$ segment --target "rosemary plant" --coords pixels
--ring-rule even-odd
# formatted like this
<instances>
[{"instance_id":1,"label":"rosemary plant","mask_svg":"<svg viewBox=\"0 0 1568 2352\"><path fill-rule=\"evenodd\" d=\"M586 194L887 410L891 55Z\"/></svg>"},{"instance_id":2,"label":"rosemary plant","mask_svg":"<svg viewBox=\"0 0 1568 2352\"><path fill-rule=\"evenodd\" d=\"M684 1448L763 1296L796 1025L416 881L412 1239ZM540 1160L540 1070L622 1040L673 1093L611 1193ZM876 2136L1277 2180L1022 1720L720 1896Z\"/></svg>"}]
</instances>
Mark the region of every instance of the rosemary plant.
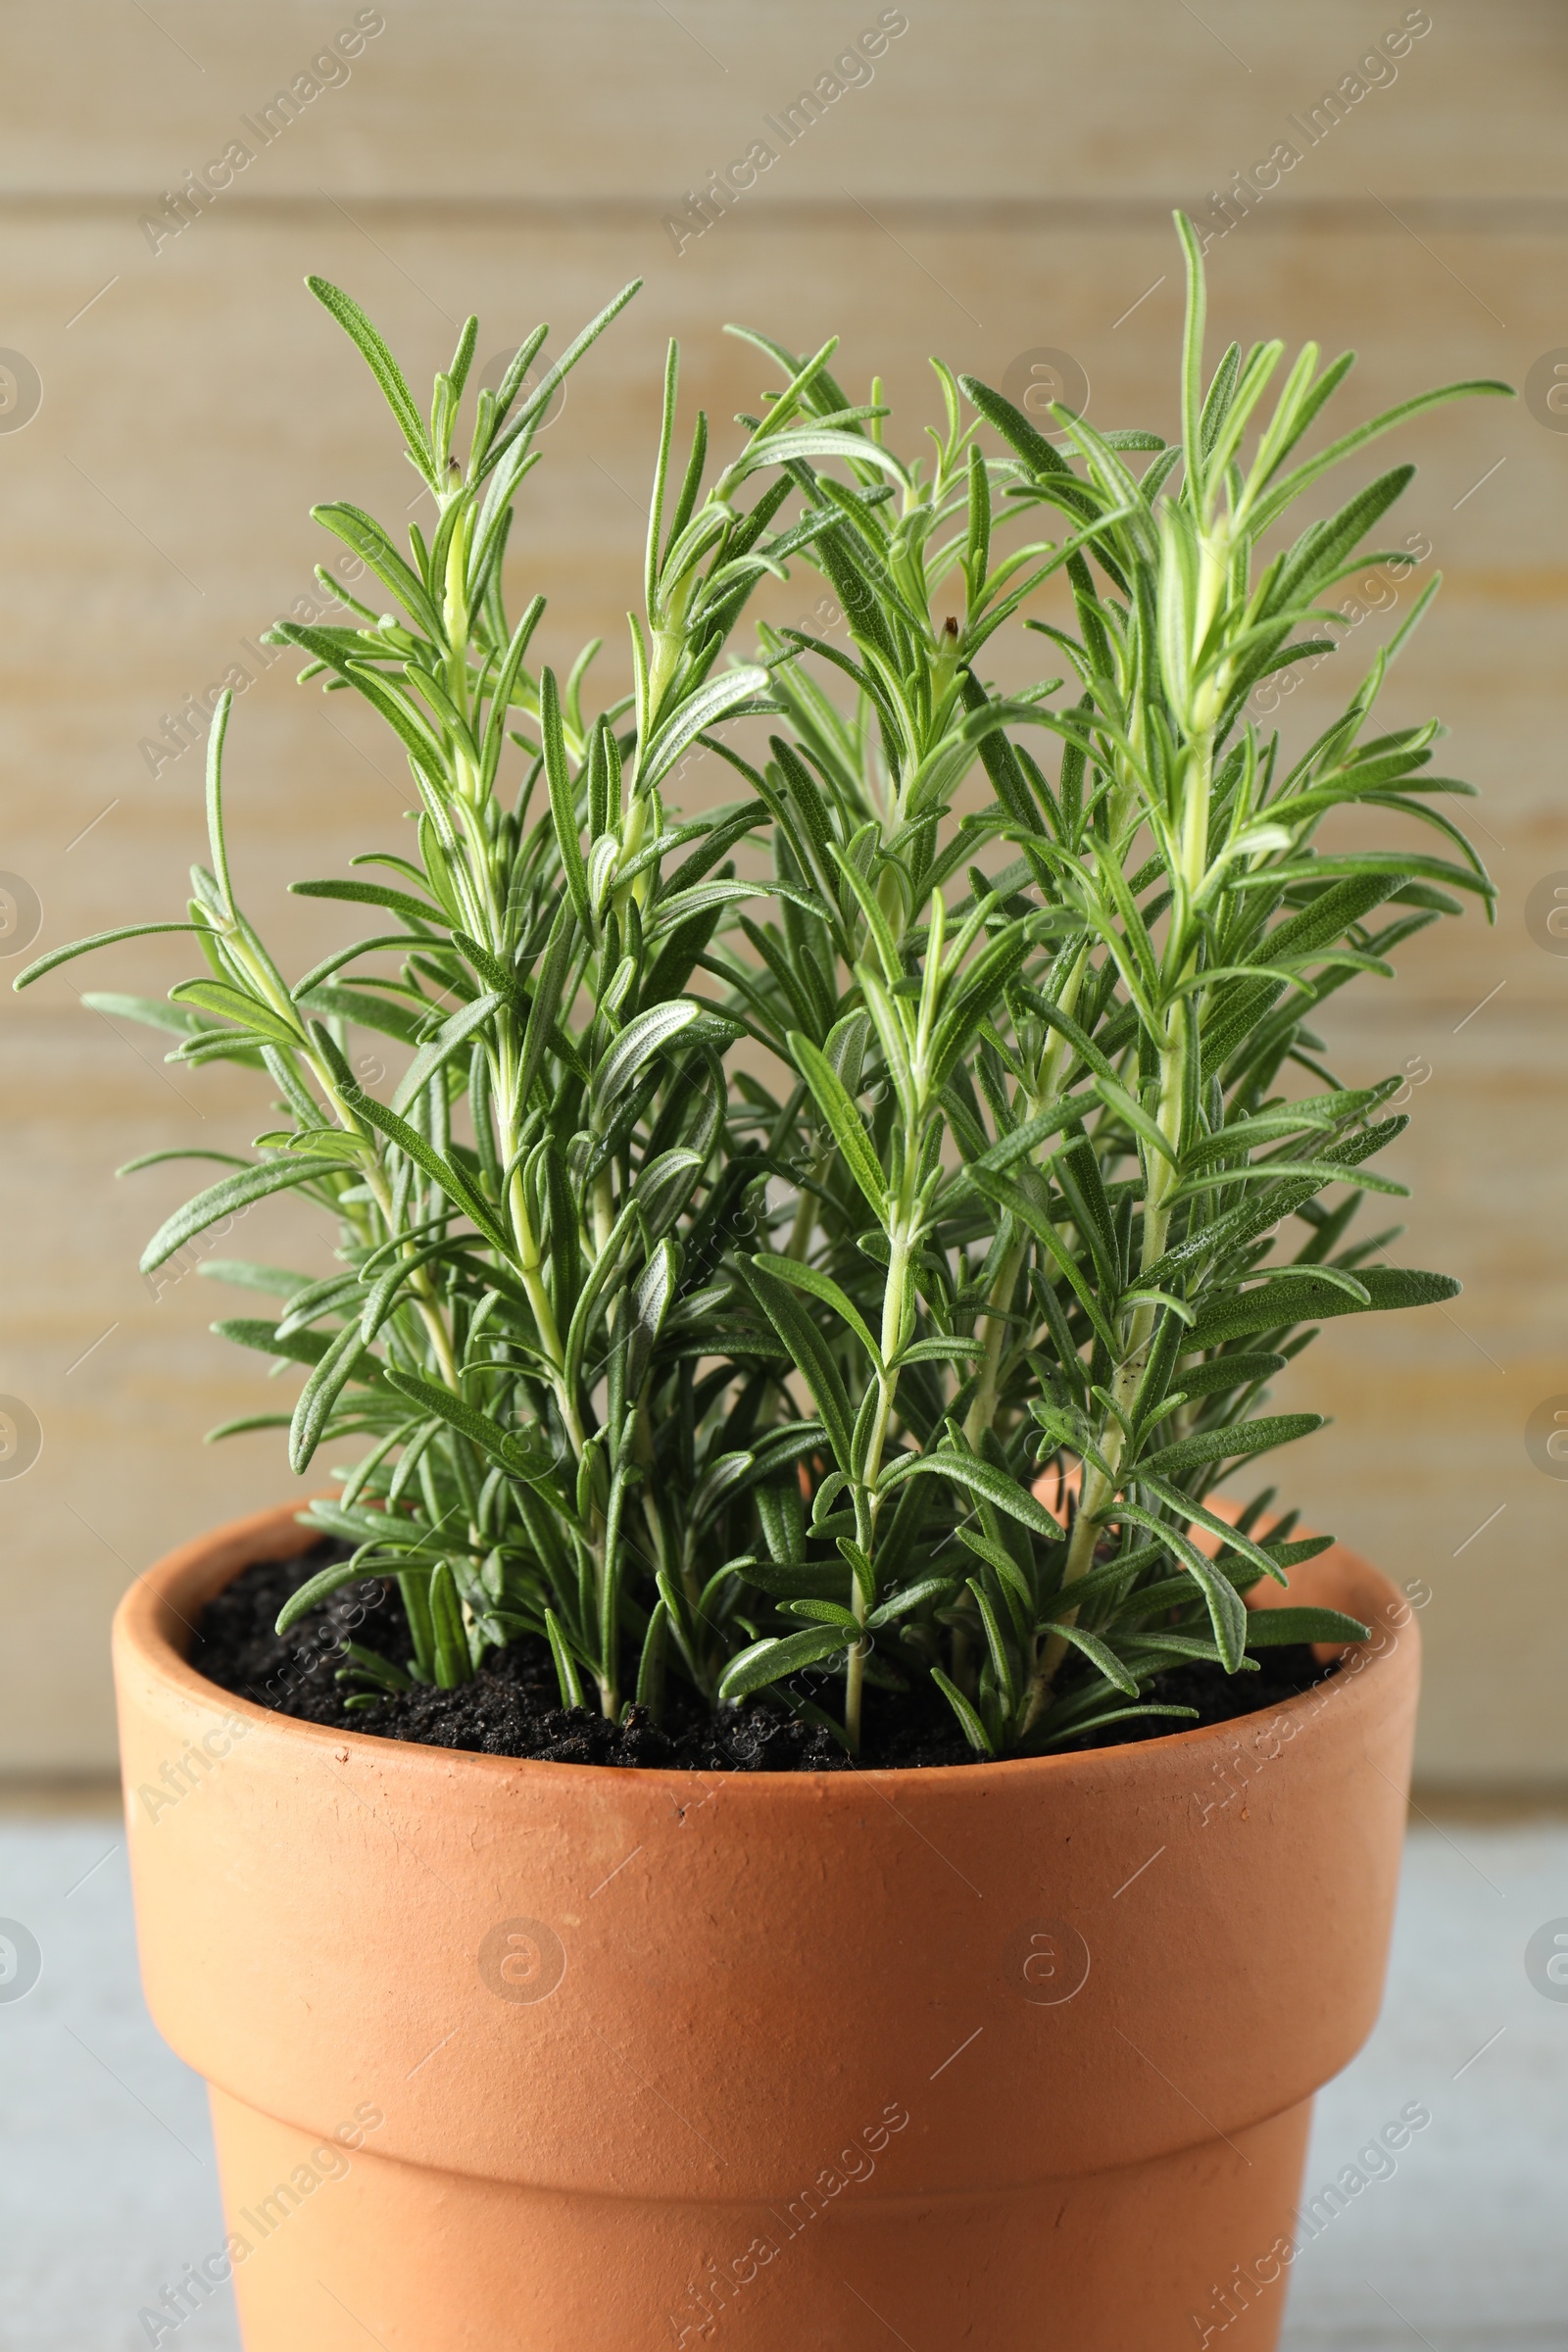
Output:
<instances>
[{"instance_id":1,"label":"rosemary plant","mask_svg":"<svg viewBox=\"0 0 1568 2352\"><path fill-rule=\"evenodd\" d=\"M350 1644L343 1672L364 1707L416 1679L451 1688L518 1637L550 1642L564 1703L662 1710L673 1675L716 1708L769 1696L860 1744L867 1690L935 1684L980 1754L1040 1751L1130 1714L1182 1715L1147 1692L1161 1669L1197 1659L1246 1673L1259 1644L1360 1633L1327 1610L1248 1611L1245 1592L1318 1551L1259 1495L1236 1519L1209 1498L1235 1468L1318 1427L1318 1415L1263 1413L1267 1385L1327 1317L1444 1299L1458 1286L1386 1261L1394 1232L1348 1236L1361 1194L1402 1190L1368 1164L1405 1123L1385 1109L1397 1082L1347 1089L1323 1066L1312 1007L1489 880L1436 797L1472 789L1430 771L1437 722L1373 732L1378 692L1435 581L1316 740L1290 752L1250 713L1263 678L1333 646L1335 587L1369 564L1409 563L1364 544L1414 470L1399 465L1290 538L1285 519L1322 478L1394 424L1491 382L1422 394L1302 458L1298 449L1351 365L1306 346L1277 385L1284 347L1231 348L1203 382L1203 272L1192 228L1177 217L1189 270L1180 445L1056 414L1053 440L987 386L935 365L947 421L921 461L893 451L879 386L858 406L828 370L753 334L782 379L711 480L705 417L676 468L677 363L670 347L629 695L589 710L590 645L564 681L527 661L545 600L509 620L502 578L512 509L552 393L636 288L615 299L525 398L542 326L474 409L464 462L452 453L476 322L421 416L385 343L347 295L310 281L370 364L435 512L405 557L367 513L332 503L315 516L362 558L396 609L343 627L278 625L329 691L359 693L400 740L418 795L416 842L296 890L366 906L383 927L288 984L237 902L223 842L221 702L207 763L211 867L196 870L188 922L135 925L45 955L18 985L89 949L158 930L192 930L207 967L161 1003L111 1000L180 1036L171 1059L261 1066L282 1120L153 1237L146 1270L242 1205L297 1189L336 1223L336 1267L319 1279L228 1260L208 1268L282 1302L216 1329L309 1370L295 1407L213 1433L286 1424L293 1468L350 1438L366 1448L304 1516L353 1552L303 1586L281 1627L368 1574L397 1580L413 1662ZM725 652L759 579L815 567L844 614L844 642L762 625L755 662ZM1043 634L1064 673L1006 696L979 668L999 630ZM1441 841L1321 851L1314 838L1332 811L1421 819ZM697 746L730 763L744 797L682 819L672 781ZM388 1101L353 1076L351 1030L384 1033L411 1055ZM1044 508L1052 535L998 544Z\"/></svg>"}]
</instances>

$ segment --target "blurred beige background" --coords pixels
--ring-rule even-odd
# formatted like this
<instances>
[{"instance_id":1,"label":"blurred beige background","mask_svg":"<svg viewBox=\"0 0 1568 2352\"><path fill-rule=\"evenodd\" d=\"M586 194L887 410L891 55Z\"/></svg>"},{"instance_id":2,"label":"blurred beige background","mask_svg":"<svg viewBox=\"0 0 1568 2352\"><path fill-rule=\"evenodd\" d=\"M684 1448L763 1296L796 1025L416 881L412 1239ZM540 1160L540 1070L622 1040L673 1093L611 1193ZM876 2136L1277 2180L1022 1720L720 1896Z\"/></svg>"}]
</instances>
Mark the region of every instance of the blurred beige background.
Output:
<instances>
[{"instance_id":1,"label":"blurred beige background","mask_svg":"<svg viewBox=\"0 0 1568 2352\"><path fill-rule=\"evenodd\" d=\"M579 0L570 9L384 0L381 9L80 0L47 11L0 5L0 514L4 519L3 830L12 974L38 901L38 945L181 907L185 866L202 852L200 750L162 760L143 747L235 662L251 672L230 738L232 841L248 906L287 959L310 960L347 930L283 888L399 838L408 790L386 746L254 647L334 546L307 518L312 500L345 494L391 518L414 488L358 360L300 283L319 270L366 302L422 388L473 308L489 354L546 317L561 339L634 272L648 288L571 388L513 534L513 593L549 589L552 658L601 630L616 675L637 579L664 336L682 338L687 393L721 418L754 402L767 371L718 329L743 318L800 346L842 332L841 372L858 387L878 368L905 416L929 414L928 352L996 380L1042 349L1067 354L1088 378L1095 420L1173 427L1171 359L1180 304L1170 204L1231 220L1210 253L1212 333L1359 347L1346 416L1457 374L1538 375L1533 403L1465 405L1398 437L1421 467L1398 528L1425 532L1447 586L1390 694L1396 718L1441 710L1453 728L1444 764L1484 786L1473 832L1501 886L1496 928L1474 916L1415 942L1395 983L1365 982L1323 1024L1347 1076L1407 1072L1413 1124L1396 1156L1415 1193L1397 1256L1464 1278L1453 1308L1331 1327L1291 1384L1336 1425L1284 1466L1307 1511L1417 1588L1430 1659L1419 1769L1431 1788L1568 1789L1568 1488L1530 1459L1526 1423L1568 1387L1566 958L1525 905L1568 860L1561 724L1568 438L1540 388L1568 348L1568 204L1559 192L1568 26L1550 0L1433 0L1431 12L1340 0L1298 11L1251 1L851 6L850 0ZM187 1185L178 1165L115 1183L115 1162L160 1147L243 1148L267 1122L262 1096L233 1075L166 1070L157 1038L80 1008L79 988L163 990L186 968L179 941L118 950L3 1002L5 1111L1 1389L37 1416L44 1448L26 1475L0 1480L0 1773L29 1778L102 1772L114 1756L105 1629L127 1577L200 1527L288 1493L272 1436L203 1449L205 1428L272 1401L265 1366L207 1336L233 1298L189 1272L155 1295L135 1272L140 1245ZM785 152L703 235L672 232L666 219L760 137ZM316 1266L322 1248L283 1207L263 1205L222 1249ZM176 230L165 201L237 140L254 156ZM786 148L777 121L825 76L840 89ZM871 67L834 64L879 23L890 37ZM1303 683L1285 724L1310 727L1316 688Z\"/></svg>"}]
</instances>

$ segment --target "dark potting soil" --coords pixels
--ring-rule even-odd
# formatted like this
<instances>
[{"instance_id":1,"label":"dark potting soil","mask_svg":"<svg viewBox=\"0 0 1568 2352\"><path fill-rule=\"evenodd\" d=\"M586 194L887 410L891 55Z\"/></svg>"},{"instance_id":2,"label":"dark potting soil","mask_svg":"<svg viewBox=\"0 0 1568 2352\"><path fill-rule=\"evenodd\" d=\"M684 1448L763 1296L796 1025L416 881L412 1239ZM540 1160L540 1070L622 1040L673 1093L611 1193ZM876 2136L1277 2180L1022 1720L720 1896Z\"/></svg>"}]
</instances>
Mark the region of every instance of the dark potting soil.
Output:
<instances>
[{"instance_id":1,"label":"dark potting soil","mask_svg":"<svg viewBox=\"0 0 1568 2352\"><path fill-rule=\"evenodd\" d=\"M337 1678L345 1641L356 1641L403 1663L411 1650L392 1588L377 1579L342 1590L281 1639L273 1630L279 1610L304 1581L345 1552L324 1543L293 1560L253 1563L206 1604L188 1662L220 1688L275 1711L328 1727L457 1750L564 1762L707 1771L819 1771L851 1768L851 1760L834 1737L764 1698L712 1715L672 1676L662 1725L637 1706L616 1726L590 1708L563 1708L549 1645L525 1636L495 1654L470 1684L447 1690L424 1685L352 1708ZM1120 1744L1273 1710L1335 1670L1318 1664L1308 1645L1285 1645L1260 1652L1259 1671L1232 1676L1200 1661L1157 1676L1145 1697L1198 1709L1198 1720L1135 1716L1069 1744L1079 1749ZM904 1694L867 1689L860 1766L880 1769L960 1765L977 1760L935 1687L918 1685Z\"/></svg>"}]
</instances>

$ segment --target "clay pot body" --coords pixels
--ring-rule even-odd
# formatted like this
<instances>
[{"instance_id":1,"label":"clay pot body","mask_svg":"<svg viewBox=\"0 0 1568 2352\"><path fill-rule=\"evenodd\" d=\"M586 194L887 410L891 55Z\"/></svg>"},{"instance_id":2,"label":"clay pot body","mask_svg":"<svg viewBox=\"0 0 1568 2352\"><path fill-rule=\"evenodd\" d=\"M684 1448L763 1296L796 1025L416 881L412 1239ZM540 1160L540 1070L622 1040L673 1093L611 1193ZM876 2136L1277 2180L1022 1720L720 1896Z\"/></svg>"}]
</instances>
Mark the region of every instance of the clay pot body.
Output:
<instances>
[{"instance_id":1,"label":"clay pot body","mask_svg":"<svg viewBox=\"0 0 1568 2352\"><path fill-rule=\"evenodd\" d=\"M1375 1629L1333 1679L1273 1714L1089 1754L921 1772L707 1776L501 1760L322 1730L229 1697L183 1663L189 1621L240 1566L310 1542L286 1509L238 1523L174 1553L129 1592L115 1639L129 1836L145 1988L164 2035L210 2082L230 2238L204 2275L234 2278L248 2352L640 2352L712 2342L738 2351L1160 2352L1212 2339L1228 2352L1267 2352L1280 2328L1312 2093L1361 2045L1379 2005L1398 1867L1419 1665L1409 1607L1372 1568L1339 1546L1296 1573L1289 1597L1346 1607Z\"/></svg>"}]
</instances>

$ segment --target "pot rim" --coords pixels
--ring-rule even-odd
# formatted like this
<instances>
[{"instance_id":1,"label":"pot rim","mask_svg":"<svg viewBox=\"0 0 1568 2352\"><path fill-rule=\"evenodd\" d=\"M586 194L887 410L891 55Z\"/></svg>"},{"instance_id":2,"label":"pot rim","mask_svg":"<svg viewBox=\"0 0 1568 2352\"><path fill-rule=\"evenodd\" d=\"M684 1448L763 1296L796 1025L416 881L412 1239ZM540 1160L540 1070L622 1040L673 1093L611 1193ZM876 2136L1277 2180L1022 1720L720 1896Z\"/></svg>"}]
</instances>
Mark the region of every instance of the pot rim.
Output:
<instances>
[{"instance_id":1,"label":"pot rim","mask_svg":"<svg viewBox=\"0 0 1568 2352\"><path fill-rule=\"evenodd\" d=\"M179 1602L203 1605L246 1567L266 1558L290 1558L319 1537L296 1516L310 1497L228 1521L185 1543L137 1575L116 1608L112 1636L117 1662L133 1657L187 1701L208 1706L215 1700L247 1723L339 1751L346 1744L366 1762L428 1759L434 1768L462 1763L493 1780L519 1773L566 1776L563 1787L625 1790L630 1784L675 1792L716 1777L729 1788L798 1789L796 1801L820 1803L830 1790L851 1790L859 1783L961 1786L978 1795L1026 1772L1064 1771L1106 1781L1129 1778L1138 1758L1182 1746L1193 1753L1237 1738L1248 1726L1315 1708L1328 1683L1321 1682L1271 1707L1109 1747L949 1765L887 1767L853 1765L847 1770L776 1772L706 1772L683 1766L646 1767L569 1763L535 1757L503 1756L324 1726L268 1707L227 1690L192 1668L174 1637L176 1620L195 1630ZM1325 1570L1338 1566L1377 1600L1376 1610L1360 1609L1374 1628L1367 1643L1312 1644L1322 1660L1366 1652L1346 1691L1390 1662L1405 1636L1419 1637L1411 1605L1380 1569L1339 1543L1307 1566Z\"/></svg>"}]
</instances>

